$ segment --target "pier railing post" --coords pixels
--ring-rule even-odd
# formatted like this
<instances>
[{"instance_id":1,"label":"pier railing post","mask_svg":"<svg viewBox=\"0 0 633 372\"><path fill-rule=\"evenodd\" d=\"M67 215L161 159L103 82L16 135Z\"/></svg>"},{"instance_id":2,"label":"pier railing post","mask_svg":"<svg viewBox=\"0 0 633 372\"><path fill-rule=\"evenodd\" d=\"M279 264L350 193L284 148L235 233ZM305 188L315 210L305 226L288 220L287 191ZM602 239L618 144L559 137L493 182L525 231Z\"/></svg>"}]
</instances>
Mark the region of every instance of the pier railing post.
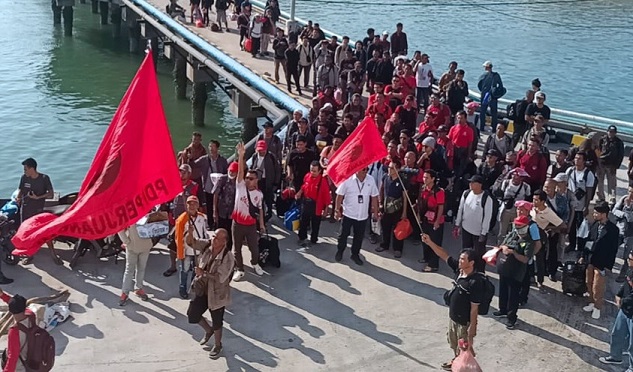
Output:
<instances>
[{"instance_id":1,"label":"pier railing post","mask_svg":"<svg viewBox=\"0 0 633 372\"><path fill-rule=\"evenodd\" d=\"M121 35L122 10L122 7L115 4L113 4L111 19L112 21L112 33L114 38L119 38Z\"/></svg>"},{"instance_id":2,"label":"pier railing post","mask_svg":"<svg viewBox=\"0 0 633 372\"><path fill-rule=\"evenodd\" d=\"M198 126L200 127L204 126L205 110L206 101L208 97L207 90L207 84L203 82L194 83L192 87L192 94L191 98L192 106L192 121L194 126Z\"/></svg>"},{"instance_id":3,"label":"pier railing post","mask_svg":"<svg viewBox=\"0 0 633 372\"><path fill-rule=\"evenodd\" d=\"M91 10L93 14L98 14L99 12L99 0L91 0Z\"/></svg>"},{"instance_id":4,"label":"pier railing post","mask_svg":"<svg viewBox=\"0 0 633 372\"><path fill-rule=\"evenodd\" d=\"M106 1L101 0L100 2L99 0L99 10L101 22L102 25L107 25L108 23L109 9L109 3Z\"/></svg>"},{"instance_id":5,"label":"pier railing post","mask_svg":"<svg viewBox=\"0 0 633 372\"><path fill-rule=\"evenodd\" d=\"M52 0L51 2L51 6L53 14L53 24L56 25L60 25L62 21L62 7L57 4L57 0Z\"/></svg>"},{"instance_id":6,"label":"pier railing post","mask_svg":"<svg viewBox=\"0 0 633 372\"><path fill-rule=\"evenodd\" d=\"M74 9L72 6L64 6L63 10L63 14L64 32L65 36L72 36L73 25Z\"/></svg>"},{"instance_id":7,"label":"pier railing post","mask_svg":"<svg viewBox=\"0 0 633 372\"><path fill-rule=\"evenodd\" d=\"M176 51L174 58L173 76L174 80L175 90L175 94L177 99L186 99L187 77L187 62L186 58L182 55Z\"/></svg>"}]
</instances>

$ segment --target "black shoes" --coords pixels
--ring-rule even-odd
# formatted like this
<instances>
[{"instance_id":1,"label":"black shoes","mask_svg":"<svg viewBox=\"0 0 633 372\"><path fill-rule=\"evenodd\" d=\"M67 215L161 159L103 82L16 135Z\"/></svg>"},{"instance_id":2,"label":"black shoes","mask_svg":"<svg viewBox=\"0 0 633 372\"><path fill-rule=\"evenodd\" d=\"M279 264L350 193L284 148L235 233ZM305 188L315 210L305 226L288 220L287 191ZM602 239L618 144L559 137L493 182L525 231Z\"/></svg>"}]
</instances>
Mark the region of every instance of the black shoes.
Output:
<instances>
[{"instance_id":1,"label":"black shoes","mask_svg":"<svg viewBox=\"0 0 633 372\"><path fill-rule=\"evenodd\" d=\"M496 311L492 313L493 316L498 318L507 317L507 312Z\"/></svg>"},{"instance_id":2,"label":"black shoes","mask_svg":"<svg viewBox=\"0 0 633 372\"><path fill-rule=\"evenodd\" d=\"M10 284L14 282L14 280L6 277L5 276L1 276L0 279L0 285L5 285Z\"/></svg>"},{"instance_id":3,"label":"black shoes","mask_svg":"<svg viewBox=\"0 0 633 372\"><path fill-rule=\"evenodd\" d=\"M515 329L516 327L516 319L515 321L511 321L509 320L506 324L506 329L511 330Z\"/></svg>"},{"instance_id":4,"label":"black shoes","mask_svg":"<svg viewBox=\"0 0 633 372\"><path fill-rule=\"evenodd\" d=\"M352 261L356 263L358 265L363 265L363 261L361 260L360 256L356 255L352 255L351 257Z\"/></svg>"},{"instance_id":5,"label":"black shoes","mask_svg":"<svg viewBox=\"0 0 633 372\"><path fill-rule=\"evenodd\" d=\"M337 251L336 256L335 254L335 258L336 262L340 262L342 259L343 255L343 251Z\"/></svg>"}]
</instances>

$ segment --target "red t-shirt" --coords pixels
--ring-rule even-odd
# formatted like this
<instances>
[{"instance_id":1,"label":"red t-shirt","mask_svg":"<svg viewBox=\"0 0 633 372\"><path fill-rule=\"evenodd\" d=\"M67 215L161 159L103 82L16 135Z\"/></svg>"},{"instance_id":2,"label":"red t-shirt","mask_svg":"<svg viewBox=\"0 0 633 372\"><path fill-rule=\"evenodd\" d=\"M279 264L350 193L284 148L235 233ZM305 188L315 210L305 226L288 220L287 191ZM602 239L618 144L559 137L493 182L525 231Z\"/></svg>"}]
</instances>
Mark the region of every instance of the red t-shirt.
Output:
<instances>
[{"instance_id":1,"label":"red t-shirt","mask_svg":"<svg viewBox=\"0 0 633 372\"><path fill-rule=\"evenodd\" d=\"M385 119L389 119L390 118L392 114L392 110L390 106L385 102L384 102L382 106L379 106L377 102L368 107L366 111L366 116L369 116L373 118L374 114L377 113L381 113Z\"/></svg>"},{"instance_id":2,"label":"red t-shirt","mask_svg":"<svg viewBox=\"0 0 633 372\"><path fill-rule=\"evenodd\" d=\"M460 124L452 126L450 130L448 136L453 143L456 148L468 148L474 140L474 133L471 127L467 124Z\"/></svg>"},{"instance_id":3,"label":"red t-shirt","mask_svg":"<svg viewBox=\"0 0 633 372\"><path fill-rule=\"evenodd\" d=\"M439 206L445 204L445 193L442 188L438 188L434 191L435 190L430 190L423 186L420 193L420 198L426 205L425 211L422 217L423 221L433 224L439 217L439 222L442 223L444 222L444 216L436 216L438 211Z\"/></svg>"},{"instance_id":4,"label":"red t-shirt","mask_svg":"<svg viewBox=\"0 0 633 372\"><path fill-rule=\"evenodd\" d=\"M423 121L419 126L419 133L421 134L425 134L431 131L437 131L437 126L433 124L433 125L428 124L426 121Z\"/></svg>"},{"instance_id":5,"label":"red t-shirt","mask_svg":"<svg viewBox=\"0 0 633 372\"><path fill-rule=\"evenodd\" d=\"M446 125L450 124L450 118L451 114L450 110L447 105L441 104L439 106L435 106L431 104L427 109L427 114L434 115L436 116L435 121L439 125Z\"/></svg>"}]
</instances>

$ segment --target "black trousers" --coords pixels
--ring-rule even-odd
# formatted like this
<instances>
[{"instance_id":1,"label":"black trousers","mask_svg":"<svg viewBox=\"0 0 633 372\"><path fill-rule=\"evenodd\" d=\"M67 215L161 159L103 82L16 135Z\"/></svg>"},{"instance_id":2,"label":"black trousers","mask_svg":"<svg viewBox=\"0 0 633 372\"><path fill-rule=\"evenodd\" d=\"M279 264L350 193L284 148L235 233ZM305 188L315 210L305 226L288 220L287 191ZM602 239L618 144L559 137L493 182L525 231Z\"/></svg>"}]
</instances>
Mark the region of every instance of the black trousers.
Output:
<instances>
[{"instance_id":1,"label":"black trousers","mask_svg":"<svg viewBox=\"0 0 633 372\"><path fill-rule=\"evenodd\" d=\"M274 195L274 190L266 186L267 183L265 178L258 180L258 188L262 191L263 195L263 200L265 205L264 210L265 219L266 221L272 217L272 210Z\"/></svg>"},{"instance_id":2,"label":"black trousers","mask_svg":"<svg viewBox=\"0 0 633 372\"><path fill-rule=\"evenodd\" d=\"M300 241L307 239L307 234L308 226L312 227L311 228L311 237L310 241L314 244L316 244L318 239L321 221L322 218L321 215L316 215L316 202L310 199L304 198L302 202L300 222L300 227L298 233Z\"/></svg>"},{"instance_id":3,"label":"black trousers","mask_svg":"<svg viewBox=\"0 0 633 372\"><path fill-rule=\"evenodd\" d=\"M299 92L301 91L301 87L300 82L298 67L296 69L294 68L292 69L288 67L286 76L287 86L287 87L290 92L291 88L291 78L294 78L295 83L298 91Z\"/></svg>"},{"instance_id":4,"label":"black trousers","mask_svg":"<svg viewBox=\"0 0 633 372\"><path fill-rule=\"evenodd\" d=\"M312 65L307 65L309 66L299 66L299 75L300 77L303 73L304 87L307 88L309 84L310 74L310 73Z\"/></svg>"},{"instance_id":5,"label":"black trousers","mask_svg":"<svg viewBox=\"0 0 633 372\"><path fill-rule=\"evenodd\" d=\"M423 233L428 234L432 241L439 246L441 246L443 239L444 225L440 224L439 228L435 231L433 224L426 222L422 222L422 229ZM424 258L427 262L428 266L432 268L439 268L439 258L435 252L427 245L423 243L423 250Z\"/></svg>"},{"instance_id":6,"label":"black trousers","mask_svg":"<svg viewBox=\"0 0 633 372\"><path fill-rule=\"evenodd\" d=\"M584 249L587 239L585 238L577 238L577 232L584 219L584 213L581 211L574 211L574 218L571 224L569 234L569 243L568 250L582 251Z\"/></svg>"},{"instance_id":7,"label":"black trousers","mask_svg":"<svg viewBox=\"0 0 633 372\"><path fill-rule=\"evenodd\" d=\"M210 310L208 307L208 296L197 296L190 300L189 306L187 311L188 321L190 324L194 324L199 323L202 318L203 314L208 310L210 312L212 320L212 329L217 330L221 329L223 324L223 318L225 310L225 306L215 310Z\"/></svg>"},{"instance_id":8,"label":"black trousers","mask_svg":"<svg viewBox=\"0 0 633 372\"><path fill-rule=\"evenodd\" d=\"M252 47L251 52L252 56L256 56L259 53L260 49L261 42L261 38L254 38L253 36L252 41Z\"/></svg>"},{"instance_id":9,"label":"black trousers","mask_svg":"<svg viewBox=\"0 0 633 372\"><path fill-rule=\"evenodd\" d=\"M485 262L482 258L486 251L486 242L479 242L479 236L471 234L463 228L461 229L462 235L462 249L470 248L474 250L476 254L475 266L475 270L484 274L485 270Z\"/></svg>"},{"instance_id":10,"label":"black trousers","mask_svg":"<svg viewBox=\"0 0 633 372\"><path fill-rule=\"evenodd\" d=\"M521 283L511 278L500 276L499 279L499 311L502 313L507 313L508 319L511 322L516 322L521 285Z\"/></svg>"},{"instance_id":11,"label":"black trousers","mask_svg":"<svg viewBox=\"0 0 633 372\"><path fill-rule=\"evenodd\" d=\"M362 220L357 220L350 218L346 216L343 216L342 223L341 232L338 239L337 250L343 252L346 248L347 244L347 240L353 228L353 236L351 249L352 253L352 256L358 256L361 248L368 219Z\"/></svg>"},{"instance_id":12,"label":"black trousers","mask_svg":"<svg viewBox=\"0 0 633 372\"><path fill-rule=\"evenodd\" d=\"M526 274L521 284L521 286L519 298L519 302L524 304L528 302L528 297L531 285L531 281L535 274L535 266L534 262L527 266Z\"/></svg>"},{"instance_id":13,"label":"black trousers","mask_svg":"<svg viewBox=\"0 0 633 372\"><path fill-rule=\"evenodd\" d=\"M536 272L537 282L543 284L545 275L555 275L558 268L558 254L557 250L559 234L554 234L541 241L545 244L536 256L536 266L537 274Z\"/></svg>"},{"instance_id":14,"label":"black trousers","mask_svg":"<svg viewBox=\"0 0 633 372\"><path fill-rule=\"evenodd\" d=\"M395 238L394 231L396 225L400 220L402 216L402 210L399 210L392 213L385 213L381 219L382 241L380 245L382 248L389 249L389 248L393 239L393 247L394 251L398 251L402 252L403 248L404 242L403 240L399 240Z\"/></svg>"},{"instance_id":15,"label":"black trousers","mask_svg":"<svg viewBox=\"0 0 633 372\"><path fill-rule=\"evenodd\" d=\"M214 222L213 218L214 214L214 208L213 202L214 198L214 194L209 193L205 192L204 195L205 195L206 209L206 214L208 218L208 224L209 230L214 230L215 225Z\"/></svg>"}]
</instances>

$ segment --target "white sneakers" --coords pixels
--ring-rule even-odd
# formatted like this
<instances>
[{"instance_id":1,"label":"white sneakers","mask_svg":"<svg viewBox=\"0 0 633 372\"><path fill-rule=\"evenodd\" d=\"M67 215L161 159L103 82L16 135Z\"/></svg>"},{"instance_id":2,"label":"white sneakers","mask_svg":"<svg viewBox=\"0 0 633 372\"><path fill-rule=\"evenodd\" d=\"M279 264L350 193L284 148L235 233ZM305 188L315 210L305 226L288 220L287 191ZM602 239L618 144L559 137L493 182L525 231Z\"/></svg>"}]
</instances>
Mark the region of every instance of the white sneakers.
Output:
<instances>
[{"instance_id":1,"label":"white sneakers","mask_svg":"<svg viewBox=\"0 0 633 372\"><path fill-rule=\"evenodd\" d=\"M243 271L236 270L233 275L233 281L237 282L241 280L244 276L245 275Z\"/></svg>"},{"instance_id":2,"label":"white sneakers","mask_svg":"<svg viewBox=\"0 0 633 372\"><path fill-rule=\"evenodd\" d=\"M261 268L259 264L252 265L254 270L257 275L262 276L264 273L263 269Z\"/></svg>"},{"instance_id":3,"label":"white sneakers","mask_svg":"<svg viewBox=\"0 0 633 372\"><path fill-rule=\"evenodd\" d=\"M595 308L594 303L591 303L581 309L586 312L592 312L591 317L594 319L599 319L601 315L601 311L599 309Z\"/></svg>"}]
</instances>

